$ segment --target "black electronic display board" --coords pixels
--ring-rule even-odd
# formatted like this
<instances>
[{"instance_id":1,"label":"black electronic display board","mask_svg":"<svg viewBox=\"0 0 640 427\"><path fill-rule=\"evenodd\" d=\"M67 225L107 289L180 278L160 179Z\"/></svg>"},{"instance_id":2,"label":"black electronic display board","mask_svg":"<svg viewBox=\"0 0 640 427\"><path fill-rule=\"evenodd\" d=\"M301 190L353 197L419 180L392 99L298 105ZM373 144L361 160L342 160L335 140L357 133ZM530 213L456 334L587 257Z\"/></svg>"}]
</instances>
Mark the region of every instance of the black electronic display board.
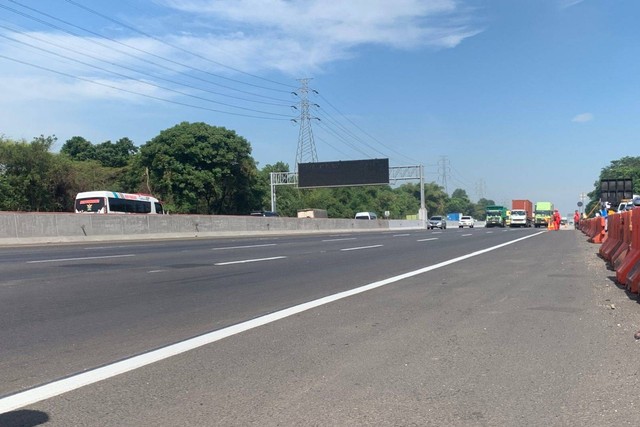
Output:
<instances>
[{"instance_id":1,"label":"black electronic display board","mask_svg":"<svg viewBox=\"0 0 640 427\"><path fill-rule=\"evenodd\" d=\"M601 201L610 203L614 208L620 203L622 199L631 199L633 196L633 184L632 179L604 179L600 181L600 197Z\"/></svg>"},{"instance_id":2,"label":"black electronic display board","mask_svg":"<svg viewBox=\"0 0 640 427\"><path fill-rule=\"evenodd\" d=\"M338 161L328 162L298 163L298 187L302 188L325 187L353 186L364 185L377 185L389 183L389 163L388 159L374 159L370 160Z\"/></svg>"}]
</instances>

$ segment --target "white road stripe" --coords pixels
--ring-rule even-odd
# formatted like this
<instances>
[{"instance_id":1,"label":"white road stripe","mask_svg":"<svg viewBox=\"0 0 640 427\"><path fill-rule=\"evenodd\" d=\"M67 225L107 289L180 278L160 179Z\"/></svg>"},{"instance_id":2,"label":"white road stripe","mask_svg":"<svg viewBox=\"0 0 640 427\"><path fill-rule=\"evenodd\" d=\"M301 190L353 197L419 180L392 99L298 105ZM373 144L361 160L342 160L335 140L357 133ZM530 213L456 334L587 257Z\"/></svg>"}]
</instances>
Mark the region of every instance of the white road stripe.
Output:
<instances>
[{"instance_id":1,"label":"white road stripe","mask_svg":"<svg viewBox=\"0 0 640 427\"><path fill-rule=\"evenodd\" d=\"M426 238L424 239L418 239L417 242L421 242L428 241L438 240L438 238Z\"/></svg>"},{"instance_id":2,"label":"white road stripe","mask_svg":"<svg viewBox=\"0 0 640 427\"><path fill-rule=\"evenodd\" d=\"M124 254L122 255L101 256L73 258L59 259L40 260L32 261L28 261L25 263L47 263L55 262L78 261L87 260L104 259L115 258L128 257L132 257L136 254Z\"/></svg>"},{"instance_id":3,"label":"white road stripe","mask_svg":"<svg viewBox=\"0 0 640 427\"><path fill-rule=\"evenodd\" d=\"M251 259L234 261L217 263L213 264L216 266L222 266L226 265L239 264L255 262L267 261L281 259L288 258L285 256L275 256L277 257L272 257L255 259Z\"/></svg>"},{"instance_id":4,"label":"white road stripe","mask_svg":"<svg viewBox=\"0 0 640 427\"><path fill-rule=\"evenodd\" d=\"M322 242L330 242L343 241L352 240L356 240L356 238L354 237L350 238L342 238L330 239L322 240Z\"/></svg>"},{"instance_id":5,"label":"white road stripe","mask_svg":"<svg viewBox=\"0 0 640 427\"><path fill-rule=\"evenodd\" d=\"M461 237L470 236L474 235L472 234L465 234L461 235Z\"/></svg>"},{"instance_id":6,"label":"white road stripe","mask_svg":"<svg viewBox=\"0 0 640 427\"><path fill-rule=\"evenodd\" d=\"M80 388L148 365L246 331L320 306L409 278L456 263L512 244L545 233L542 231L501 244L416 270L308 302L266 315L238 324L180 342L108 365L61 379L44 385L20 392L0 399L0 414L15 410Z\"/></svg>"},{"instance_id":7,"label":"white road stripe","mask_svg":"<svg viewBox=\"0 0 640 427\"><path fill-rule=\"evenodd\" d=\"M215 248L211 248L211 250L223 250L236 249L255 248L272 246L276 246L278 244L262 244L260 245L253 245L239 246L225 247Z\"/></svg>"},{"instance_id":8,"label":"white road stripe","mask_svg":"<svg viewBox=\"0 0 640 427\"><path fill-rule=\"evenodd\" d=\"M392 236L394 237L402 237L409 236L412 234L408 234L409 233L405 234L396 234Z\"/></svg>"},{"instance_id":9,"label":"white road stripe","mask_svg":"<svg viewBox=\"0 0 640 427\"><path fill-rule=\"evenodd\" d=\"M347 248L339 249L342 251L349 251L365 249L368 249L380 247L384 246L380 244L378 245L365 246L361 247Z\"/></svg>"}]
</instances>

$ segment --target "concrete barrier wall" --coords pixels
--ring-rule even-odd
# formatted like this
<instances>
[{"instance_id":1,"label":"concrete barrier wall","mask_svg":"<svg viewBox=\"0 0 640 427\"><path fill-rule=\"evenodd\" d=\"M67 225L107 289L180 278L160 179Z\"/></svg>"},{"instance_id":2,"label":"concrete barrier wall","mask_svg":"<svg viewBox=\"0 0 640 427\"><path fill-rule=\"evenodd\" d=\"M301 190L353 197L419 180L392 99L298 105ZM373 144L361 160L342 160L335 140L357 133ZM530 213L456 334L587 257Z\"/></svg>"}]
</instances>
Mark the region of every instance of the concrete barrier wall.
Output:
<instances>
[{"instance_id":1,"label":"concrete barrier wall","mask_svg":"<svg viewBox=\"0 0 640 427\"><path fill-rule=\"evenodd\" d=\"M82 241L119 240L150 238L205 237L241 235L353 231L414 229L425 228L421 221L411 220L384 220L322 219L275 217L184 215L124 215L112 214L108 215L63 213L28 213L0 212L0 244L49 243Z\"/></svg>"}]
</instances>

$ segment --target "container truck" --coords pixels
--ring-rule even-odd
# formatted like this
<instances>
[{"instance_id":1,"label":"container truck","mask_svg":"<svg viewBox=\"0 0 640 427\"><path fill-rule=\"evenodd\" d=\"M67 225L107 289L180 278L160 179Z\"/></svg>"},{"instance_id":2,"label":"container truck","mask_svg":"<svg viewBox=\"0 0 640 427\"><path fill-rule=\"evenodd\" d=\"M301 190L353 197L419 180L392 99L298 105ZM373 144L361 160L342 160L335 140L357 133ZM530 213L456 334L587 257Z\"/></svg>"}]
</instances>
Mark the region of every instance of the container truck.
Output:
<instances>
[{"instance_id":1,"label":"container truck","mask_svg":"<svg viewBox=\"0 0 640 427\"><path fill-rule=\"evenodd\" d=\"M518 199L516 200L512 200L511 217L510 227L533 227L534 217L533 204L530 200Z\"/></svg>"},{"instance_id":2,"label":"container truck","mask_svg":"<svg viewBox=\"0 0 640 427\"><path fill-rule=\"evenodd\" d=\"M547 228L552 218L554 207L553 203L544 201L546 202L536 202L534 212L534 224L536 228L543 226Z\"/></svg>"},{"instance_id":3,"label":"container truck","mask_svg":"<svg viewBox=\"0 0 640 427\"><path fill-rule=\"evenodd\" d=\"M486 223L485 227L495 227L493 226L505 227L507 220L507 213L508 209L506 207L498 205L492 205L486 207Z\"/></svg>"}]
</instances>

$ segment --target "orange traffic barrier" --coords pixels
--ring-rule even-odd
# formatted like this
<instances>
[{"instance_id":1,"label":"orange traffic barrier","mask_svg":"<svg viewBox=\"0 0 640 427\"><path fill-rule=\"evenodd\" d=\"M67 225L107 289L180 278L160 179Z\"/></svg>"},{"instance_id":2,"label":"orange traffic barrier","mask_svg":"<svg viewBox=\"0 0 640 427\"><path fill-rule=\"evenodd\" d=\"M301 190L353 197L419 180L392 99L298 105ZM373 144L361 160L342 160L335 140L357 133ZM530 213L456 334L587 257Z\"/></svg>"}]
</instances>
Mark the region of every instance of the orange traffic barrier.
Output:
<instances>
[{"instance_id":1,"label":"orange traffic barrier","mask_svg":"<svg viewBox=\"0 0 640 427\"><path fill-rule=\"evenodd\" d=\"M604 239L599 251L600 256L610 263L613 255L623 243L623 237L622 218L620 214L616 214L612 215L609 215L607 220L608 226L606 239Z\"/></svg>"},{"instance_id":2,"label":"orange traffic barrier","mask_svg":"<svg viewBox=\"0 0 640 427\"><path fill-rule=\"evenodd\" d=\"M629 252L631 243L632 236L631 229L631 211L627 211L616 215L621 217L622 243L615 252L611 255L611 265L616 271L620 266Z\"/></svg>"},{"instance_id":3,"label":"orange traffic barrier","mask_svg":"<svg viewBox=\"0 0 640 427\"><path fill-rule=\"evenodd\" d=\"M640 208L634 208L629 214L630 221L628 226L631 237L630 249L623 261L616 270L616 277L617 281L624 285L631 293L639 293L640 277ZM635 276L631 273L635 271Z\"/></svg>"},{"instance_id":4,"label":"orange traffic barrier","mask_svg":"<svg viewBox=\"0 0 640 427\"><path fill-rule=\"evenodd\" d=\"M595 217L591 222L591 228L588 234L590 237L589 242L598 244L602 243L604 239L606 234L605 227L605 217Z\"/></svg>"}]
</instances>

